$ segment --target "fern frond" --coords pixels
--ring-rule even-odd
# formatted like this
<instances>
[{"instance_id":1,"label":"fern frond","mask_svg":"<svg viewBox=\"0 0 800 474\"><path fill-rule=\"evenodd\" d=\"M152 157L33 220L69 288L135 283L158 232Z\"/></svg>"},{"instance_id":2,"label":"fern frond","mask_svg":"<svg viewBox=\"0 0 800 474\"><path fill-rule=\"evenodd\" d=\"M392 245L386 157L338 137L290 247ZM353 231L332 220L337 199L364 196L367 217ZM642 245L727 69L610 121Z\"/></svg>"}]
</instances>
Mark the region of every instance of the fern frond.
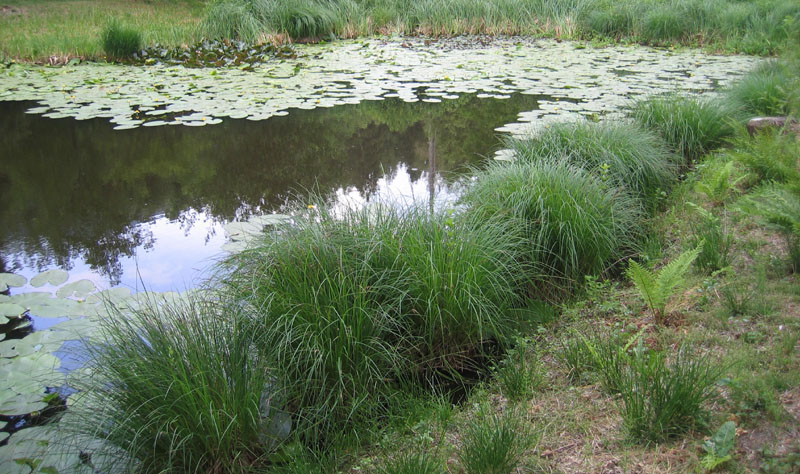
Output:
<instances>
[{"instance_id":1,"label":"fern frond","mask_svg":"<svg viewBox=\"0 0 800 474\"><path fill-rule=\"evenodd\" d=\"M663 318L668 300L684 282L684 278L691 265L701 252L703 243L702 241L697 248L685 252L657 272L649 271L633 260L630 260L626 275L631 279L653 313L655 318L658 322Z\"/></svg>"}]
</instances>

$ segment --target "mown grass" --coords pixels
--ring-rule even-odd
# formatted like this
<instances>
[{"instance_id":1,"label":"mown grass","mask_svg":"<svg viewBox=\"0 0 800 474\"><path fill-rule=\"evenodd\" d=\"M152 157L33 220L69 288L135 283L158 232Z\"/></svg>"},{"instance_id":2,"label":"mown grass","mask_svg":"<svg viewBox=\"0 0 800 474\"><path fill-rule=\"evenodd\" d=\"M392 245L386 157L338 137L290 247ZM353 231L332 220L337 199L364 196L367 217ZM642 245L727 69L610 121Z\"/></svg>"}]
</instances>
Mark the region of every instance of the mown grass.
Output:
<instances>
[{"instance_id":1,"label":"mown grass","mask_svg":"<svg viewBox=\"0 0 800 474\"><path fill-rule=\"evenodd\" d=\"M725 0L672 0L665 2L634 0L615 2L604 0L501 0L489 2L481 0L375 0L367 1L345 0L222 0L171 2L160 0L151 3L105 2L86 0L55 1L13 0L9 5L21 11L0 15L0 50L6 55L25 60L41 60L54 56L61 58L75 56L98 58L103 55L98 43L99 33L109 17L120 17L142 32L145 46L156 42L171 46L195 44L199 38L238 39L253 42L297 40L321 40L391 34L445 36L469 34L512 35L635 42L653 45L681 45L706 47L710 50L765 55L773 55L792 42L800 30L800 7L790 0L755 0L731 3Z\"/></svg>"}]
</instances>

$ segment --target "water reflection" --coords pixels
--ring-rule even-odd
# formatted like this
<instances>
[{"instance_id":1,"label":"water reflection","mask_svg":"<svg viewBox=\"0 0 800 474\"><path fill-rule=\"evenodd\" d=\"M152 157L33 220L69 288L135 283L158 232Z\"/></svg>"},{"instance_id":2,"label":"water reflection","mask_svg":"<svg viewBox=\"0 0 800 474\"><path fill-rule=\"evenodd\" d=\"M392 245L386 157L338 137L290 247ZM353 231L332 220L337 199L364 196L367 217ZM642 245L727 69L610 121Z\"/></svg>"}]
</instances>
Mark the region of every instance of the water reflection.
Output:
<instances>
[{"instance_id":1,"label":"water reflection","mask_svg":"<svg viewBox=\"0 0 800 474\"><path fill-rule=\"evenodd\" d=\"M453 172L490 154L498 144L493 128L515 120L519 112L536 108L537 96L516 96L508 100L484 99L469 96L437 104L404 102L391 100L307 111L293 109L289 115L260 122L228 119L221 124L199 128L175 126L147 127L117 132L104 120L49 119L24 113L33 103L0 102L0 149L4 150L0 164L0 271L14 271L29 276L56 266L70 271L72 278L89 278L101 286L124 284L135 288L140 280L156 291L192 286L200 270L214 259L225 239L221 227L226 221L277 210L295 190L314 189L336 195L341 202L395 199L447 202Z\"/></svg>"}]
</instances>

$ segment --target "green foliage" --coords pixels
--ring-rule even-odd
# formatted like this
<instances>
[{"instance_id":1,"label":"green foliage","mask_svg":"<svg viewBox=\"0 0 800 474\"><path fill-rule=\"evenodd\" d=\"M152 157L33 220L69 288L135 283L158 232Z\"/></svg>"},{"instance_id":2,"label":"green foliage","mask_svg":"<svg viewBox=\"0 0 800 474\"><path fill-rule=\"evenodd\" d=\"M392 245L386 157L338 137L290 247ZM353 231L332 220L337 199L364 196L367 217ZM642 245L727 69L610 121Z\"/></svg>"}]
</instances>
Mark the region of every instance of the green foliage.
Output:
<instances>
[{"instance_id":1,"label":"green foliage","mask_svg":"<svg viewBox=\"0 0 800 474\"><path fill-rule=\"evenodd\" d=\"M703 208L692 203L688 203L694 210L696 217L691 238L688 244L701 250L694 262L695 266L705 273L710 274L726 267L730 264L729 257L730 250L733 243L733 236L728 232L726 223L724 219Z\"/></svg>"},{"instance_id":2,"label":"green foliage","mask_svg":"<svg viewBox=\"0 0 800 474\"><path fill-rule=\"evenodd\" d=\"M787 186L775 183L764 185L740 204L745 211L761 218L778 231L783 237L787 246L788 256L794 272L800 271L800 197Z\"/></svg>"},{"instance_id":3,"label":"green foliage","mask_svg":"<svg viewBox=\"0 0 800 474\"><path fill-rule=\"evenodd\" d=\"M479 412L474 420L470 421L462 440L462 444L458 452L458 458L465 472L469 474L510 474L518 468L524 454L538 440L538 435L533 432L531 426L521 414L508 411L503 414L499 415L484 407Z\"/></svg>"},{"instance_id":4,"label":"green foliage","mask_svg":"<svg viewBox=\"0 0 800 474\"><path fill-rule=\"evenodd\" d=\"M780 130L775 129L771 130L765 130L752 137L741 135L733 142L733 147L728 153L733 160L743 165L756 176L758 182L773 181L781 183L800 183L800 171L797 166L797 158L800 153L800 144L792 134L785 134Z\"/></svg>"},{"instance_id":5,"label":"green foliage","mask_svg":"<svg viewBox=\"0 0 800 474\"><path fill-rule=\"evenodd\" d=\"M275 3L268 0L217 0L208 3L204 17L199 28L211 39L237 39L249 42L256 42L267 30Z\"/></svg>"},{"instance_id":6,"label":"green foliage","mask_svg":"<svg viewBox=\"0 0 800 474\"><path fill-rule=\"evenodd\" d=\"M526 240L524 251L528 262L533 267L531 273L534 285L541 291L540 298L555 297L583 282L585 274L600 274L634 245L637 238L640 212L638 204L625 193L604 183L601 178L564 161L539 160L530 162L519 160L513 163L490 163L485 170L477 173L476 179L462 199L469 206L467 212L479 221L495 218L507 220L510 227L521 230Z\"/></svg>"},{"instance_id":7,"label":"green foliage","mask_svg":"<svg viewBox=\"0 0 800 474\"><path fill-rule=\"evenodd\" d=\"M517 401L529 399L535 391L541 387L544 381L544 375L539 361L532 351L532 341L528 339L518 339L514 347L508 350L506 356L498 365L495 370L495 376L502 394L508 399Z\"/></svg>"},{"instance_id":8,"label":"green foliage","mask_svg":"<svg viewBox=\"0 0 800 474\"><path fill-rule=\"evenodd\" d=\"M685 276L691 266L702 250L701 246L683 253L658 271L652 271L645 268L633 260L629 260L629 266L626 274L632 281L652 312L657 323L664 323L666 307L668 301L685 282Z\"/></svg>"},{"instance_id":9,"label":"green foliage","mask_svg":"<svg viewBox=\"0 0 800 474\"><path fill-rule=\"evenodd\" d=\"M295 0L286 0L279 3L273 14L272 23L277 31L286 33L292 38L319 38L333 34L338 19L336 12L329 7L329 3L346 3L344 2L334 2Z\"/></svg>"},{"instance_id":10,"label":"green foliage","mask_svg":"<svg viewBox=\"0 0 800 474\"><path fill-rule=\"evenodd\" d=\"M747 176L742 175L732 179L736 172L734 161L728 161L720 165L715 165L698 166L698 170L702 170L701 179L695 184L695 189L706 196L713 206L722 206L737 190L735 186Z\"/></svg>"},{"instance_id":11,"label":"green foliage","mask_svg":"<svg viewBox=\"0 0 800 474\"><path fill-rule=\"evenodd\" d=\"M691 30L690 18L672 4L668 4L658 5L647 11L643 18L641 25L640 35L647 43L658 44L671 41L678 40L686 36Z\"/></svg>"},{"instance_id":12,"label":"green foliage","mask_svg":"<svg viewBox=\"0 0 800 474\"><path fill-rule=\"evenodd\" d=\"M509 139L505 145L514 151L518 159L531 162L559 160L587 169L611 186L628 189L647 209L654 210L662 191L668 190L676 180L678 167L676 157L670 153L658 136L633 124L624 122L582 122L556 123L532 139Z\"/></svg>"},{"instance_id":13,"label":"green foliage","mask_svg":"<svg viewBox=\"0 0 800 474\"><path fill-rule=\"evenodd\" d=\"M703 404L715 396L715 385L721 374L721 370L715 367L705 358L693 353L684 347L680 348L672 360L668 362L665 353L648 351L639 346L629 358L630 369L623 372L620 385L621 414L626 428L630 436L637 441L658 442L683 433L702 422L704 411Z\"/></svg>"},{"instance_id":14,"label":"green foliage","mask_svg":"<svg viewBox=\"0 0 800 474\"><path fill-rule=\"evenodd\" d=\"M232 472L263 461L288 433L287 418L283 413L268 362L253 350L258 338L239 307L190 295L181 300L149 301L132 315L118 309L101 322L102 345L86 345L91 357L91 379L78 378L72 381L84 391L70 410L76 422L67 424L68 428L77 434L103 440L92 459L98 469L106 471L124 465L129 472L191 472L221 470Z\"/></svg>"},{"instance_id":15,"label":"green foliage","mask_svg":"<svg viewBox=\"0 0 800 474\"><path fill-rule=\"evenodd\" d=\"M797 110L800 105L800 81L797 68L787 61L770 60L760 64L748 74L734 82L725 92L725 97L732 107L745 118L749 118L753 116L766 116L785 115Z\"/></svg>"},{"instance_id":16,"label":"green foliage","mask_svg":"<svg viewBox=\"0 0 800 474\"><path fill-rule=\"evenodd\" d=\"M729 112L717 102L711 99L669 94L649 97L634 103L630 115L644 127L660 134L672 149L690 161L694 160L723 144L725 140L733 135L733 129Z\"/></svg>"},{"instance_id":17,"label":"green foliage","mask_svg":"<svg viewBox=\"0 0 800 474\"><path fill-rule=\"evenodd\" d=\"M434 457L425 452L419 452L417 453L403 454L394 458L384 467L380 470L381 474L444 474L445 470L442 462Z\"/></svg>"},{"instance_id":18,"label":"green foliage","mask_svg":"<svg viewBox=\"0 0 800 474\"><path fill-rule=\"evenodd\" d=\"M294 224L268 236L262 245L229 260L228 290L234 300L245 300L259 323L260 349L268 360L275 361L274 375L286 395L287 405L293 407L298 431L309 441L324 439L386 413L399 387L437 370L453 375L484 357L487 346L504 343L517 325L510 309L519 304L519 280L526 273L518 263L522 242L506 222L493 219L480 222L447 213L434 213L415 207L405 211L382 207L333 211L323 205L295 211Z\"/></svg>"},{"instance_id":19,"label":"green foliage","mask_svg":"<svg viewBox=\"0 0 800 474\"><path fill-rule=\"evenodd\" d=\"M140 32L132 27L127 26L123 24L115 18L108 22L101 35L102 46L108 56L114 58L124 58L129 57L140 50L142 45L142 37Z\"/></svg>"},{"instance_id":20,"label":"green foliage","mask_svg":"<svg viewBox=\"0 0 800 474\"><path fill-rule=\"evenodd\" d=\"M732 421L728 421L721 426L710 439L706 440L702 446L706 454L701 460L701 466L706 470L711 471L732 459L732 456L736 441L736 424Z\"/></svg>"}]
</instances>

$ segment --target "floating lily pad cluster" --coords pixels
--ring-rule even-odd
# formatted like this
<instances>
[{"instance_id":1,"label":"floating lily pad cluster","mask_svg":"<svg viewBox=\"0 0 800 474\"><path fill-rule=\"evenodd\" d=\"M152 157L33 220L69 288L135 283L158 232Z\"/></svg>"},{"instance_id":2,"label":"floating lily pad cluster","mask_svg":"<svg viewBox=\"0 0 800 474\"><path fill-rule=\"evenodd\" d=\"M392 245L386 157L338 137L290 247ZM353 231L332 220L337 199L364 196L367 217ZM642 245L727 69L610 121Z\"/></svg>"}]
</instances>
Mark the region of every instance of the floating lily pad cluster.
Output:
<instances>
[{"instance_id":1,"label":"floating lily pad cluster","mask_svg":"<svg viewBox=\"0 0 800 474\"><path fill-rule=\"evenodd\" d=\"M276 46L271 44L251 45L241 41L219 40L206 40L189 47L175 47L169 48L157 44L153 46L142 50L134 55L127 63L138 65L153 65L160 64L195 68L202 67L238 67L244 70L251 70L254 64L262 63L277 59L294 59L296 55L295 50L289 45Z\"/></svg>"},{"instance_id":2,"label":"floating lily pad cluster","mask_svg":"<svg viewBox=\"0 0 800 474\"><path fill-rule=\"evenodd\" d=\"M296 45L297 57L252 65L252 70L172 67L164 64L148 67L95 64L49 68L17 65L0 70L0 100L35 100L41 105L28 111L54 118L72 117L78 119L107 118L119 129L159 125L205 126L226 118L264 120L289 113L290 109L311 109L394 97L409 102L438 102L475 92L484 97L508 98L513 92L547 97L537 109L521 114L518 121L498 130L520 135L551 121L618 113L634 96L669 91L703 92L712 90L753 67L757 59L745 56L716 57L690 51L674 52L637 47L592 48L546 40L526 41L499 39L490 44L438 42L426 45L424 40L385 41L374 39L321 45ZM162 116L169 119L147 120Z\"/></svg>"}]
</instances>

